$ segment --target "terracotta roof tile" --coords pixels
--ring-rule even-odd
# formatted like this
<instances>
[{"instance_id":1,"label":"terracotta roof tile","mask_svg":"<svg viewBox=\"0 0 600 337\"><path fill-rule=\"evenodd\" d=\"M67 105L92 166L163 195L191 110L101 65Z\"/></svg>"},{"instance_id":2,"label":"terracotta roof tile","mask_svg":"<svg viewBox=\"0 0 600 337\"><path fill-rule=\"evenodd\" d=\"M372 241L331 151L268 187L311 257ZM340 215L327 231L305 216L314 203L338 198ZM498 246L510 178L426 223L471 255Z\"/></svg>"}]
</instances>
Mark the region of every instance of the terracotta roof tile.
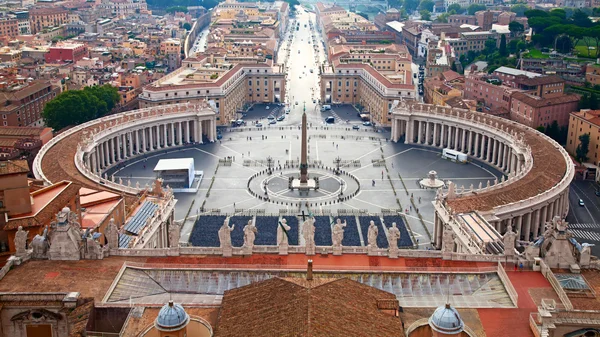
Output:
<instances>
[{"instance_id":1,"label":"terracotta roof tile","mask_svg":"<svg viewBox=\"0 0 600 337\"><path fill-rule=\"evenodd\" d=\"M5 175L22 173L26 173L30 172L28 164L26 160L15 160L13 161L6 161L0 162L0 175Z\"/></svg>"},{"instance_id":2,"label":"terracotta roof tile","mask_svg":"<svg viewBox=\"0 0 600 337\"><path fill-rule=\"evenodd\" d=\"M380 311L378 307L378 300L396 300L395 295L359 283L348 279L303 281L278 278L268 280L225 292L214 337L239 336L331 336L360 337L372 335L376 331L378 336L404 336L401 322L399 318Z\"/></svg>"}]
</instances>

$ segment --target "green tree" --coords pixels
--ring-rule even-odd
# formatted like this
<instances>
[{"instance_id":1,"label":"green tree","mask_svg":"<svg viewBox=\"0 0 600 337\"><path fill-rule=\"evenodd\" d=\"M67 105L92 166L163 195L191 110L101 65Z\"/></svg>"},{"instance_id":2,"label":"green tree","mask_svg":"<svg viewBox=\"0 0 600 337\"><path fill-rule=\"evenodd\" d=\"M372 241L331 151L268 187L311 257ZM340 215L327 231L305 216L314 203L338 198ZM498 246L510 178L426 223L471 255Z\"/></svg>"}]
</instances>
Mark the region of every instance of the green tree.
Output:
<instances>
[{"instance_id":1,"label":"green tree","mask_svg":"<svg viewBox=\"0 0 600 337\"><path fill-rule=\"evenodd\" d=\"M543 10L535 9L525 10L524 15L529 19L535 17L548 17L549 15L549 13Z\"/></svg>"},{"instance_id":2,"label":"green tree","mask_svg":"<svg viewBox=\"0 0 600 337\"><path fill-rule=\"evenodd\" d=\"M449 6L448 5L447 12L449 12L453 11L457 14L461 14L465 13L466 10L463 8L458 4L453 4Z\"/></svg>"},{"instance_id":3,"label":"green tree","mask_svg":"<svg viewBox=\"0 0 600 337\"><path fill-rule=\"evenodd\" d=\"M505 57L508 55L507 44L506 40L506 36L503 34L502 34L499 48L499 52L500 56Z\"/></svg>"},{"instance_id":4,"label":"green tree","mask_svg":"<svg viewBox=\"0 0 600 337\"><path fill-rule=\"evenodd\" d=\"M589 27L593 26L593 23L589 17L586 13L579 9L578 9L574 11L573 15L570 19L573 23L574 24L580 27Z\"/></svg>"},{"instance_id":5,"label":"green tree","mask_svg":"<svg viewBox=\"0 0 600 337\"><path fill-rule=\"evenodd\" d=\"M560 8L555 8L557 9L552 9L550 12L550 16L558 17L559 18L564 21L566 20L566 13L564 9Z\"/></svg>"},{"instance_id":6,"label":"green tree","mask_svg":"<svg viewBox=\"0 0 600 337\"><path fill-rule=\"evenodd\" d=\"M576 149L576 160L581 163L587 161L588 159L587 155L589 150L590 135L591 134L587 133L580 136L579 135L579 139L580 143L578 145Z\"/></svg>"},{"instance_id":7,"label":"green tree","mask_svg":"<svg viewBox=\"0 0 600 337\"><path fill-rule=\"evenodd\" d=\"M508 27L510 32L512 36L520 36L524 31L524 25L517 21L513 21L509 23Z\"/></svg>"},{"instance_id":8,"label":"green tree","mask_svg":"<svg viewBox=\"0 0 600 337\"><path fill-rule=\"evenodd\" d=\"M476 12L481 11L486 9L486 6L481 4L471 4L467 9L468 14L470 15L474 15Z\"/></svg>"},{"instance_id":9,"label":"green tree","mask_svg":"<svg viewBox=\"0 0 600 337\"><path fill-rule=\"evenodd\" d=\"M436 17L435 21L441 23L447 23L448 21L448 17L453 14L450 12L446 12L441 14Z\"/></svg>"},{"instance_id":10,"label":"green tree","mask_svg":"<svg viewBox=\"0 0 600 337\"><path fill-rule=\"evenodd\" d=\"M419 13L421 17L421 20L430 21L431 19L431 13L427 10L421 10Z\"/></svg>"},{"instance_id":11,"label":"green tree","mask_svg":"<svg viewBox=\"0 0 600 337\"><path fill-rule=\"evenodd\" d=\"M536 130L543 133L545 132L545 127L542 125L541 125L537 127Z\"/></svg>"},{"instance_id":12,"label":"green tree","mask_svg":"<svg viewBox=\"0 0 600 337\"><path fill-rule=\"evenodd\" d=\"M419 5L419 9L422 10L426 10L430 12L432 12L434 8L435 4L432 0L422 0Z\"/></svg>"},{"instance_id":13,"label":"green tree","mask_svg":"<svg viewBox=\"0 0 600 337\"><path fill-rule=\"evenodd\" d=\"M483 55L490 55L496 51L496 40L491 39L487 39L485 43L485 47L483 51L482 52Z\"/></svg>"},{"instance_id":14,"label":"green tree","mask_svg":"<svg viewBox=\"0 0 600 337\"><path fill-rule=\"evenodd\" d=\"M590 98L589 94L586 94L582 96L578 104L579 109L589 109L590 107Z\"/></svg>"},{"instance_id":15,"label":"green tree","mask_svg":"<svg viewBox=\"0 0 600 337\"><path fill-rule=\"evenodd\" d=\"M367 20L369 20L369 18L368 14L360 12L357 12L358 15L366 19Z\"/></svg>"},{"instance_id":16,"label":"green tree","mask_svg":"<svg viewBox=\"0 0 600 337\"><path fill-rule=\"evenodd\" d=\"M417 9L419 5L420 1L418 0L404 0L404 7L408 13L411 13Z\"/></svg>"},{"instance_id":17,"label":"green tree","mask_svg":"<svg viewBox=\"0 0 600 337\"><path fill-rule=\"evenodd\" d=\"M192 26L189 22L185 22L182 27L188 31L191 30Z\"/></svg>"},{"instance_id":18,"label":"green tree","mask_svg":"<svg viewBox=\"0 0 600 337\"><path fill-rule=\"evenodd\" d=\"M558 139L560 130L559 129L558 123L555 119L551 124L546 130L545 134L551 138L555 140L557 140Z\"/></svg>"},{"instance_id":19,"label":"green tree","mask_svg":"<svg viewBox=\"0 0 600 337\"><path fill-rule=\"evenodd\" d=\"M187 13L188 11L187 7L185 6L171 6L167 8L166 11L168 13L182 12Z\"/></svg>"},{"instance_id":20,"label":"green tree","mask_svg":"<svg viewBox=\"0 0 600 337\"><path fill-rule=\"evenodd\" d=\"M517 17L524 17L527 10L529 10L529 8L527 5L523 4L517 4L511 7L511 11L517 14Z\"/></svg>"},{"instance_id":21,"label":"green tree","mask_svg":"<svg viewBox=\"0 0 600 337\"><path fill-rule=\"evenodd\" d=\"M102 116L109 112L120 99L117 88L108 85L103 86L88 87L83 90L71 90L63 92L46 104L42 114L46 125L57 131L71 125L77 125Z\"/></svg>"},{"instance_id":22,"label":"green tree","mask_svg":"<svg viewBox=\"0 0 600 337\"><path fill-rule=\"evenodd\" d=\"M594 93L593 92L590 96L590 101L589 101L590 106L589 108L593 110L597 110L599 107L599 103L597 95Z\"/></svg>"}]
</instances>

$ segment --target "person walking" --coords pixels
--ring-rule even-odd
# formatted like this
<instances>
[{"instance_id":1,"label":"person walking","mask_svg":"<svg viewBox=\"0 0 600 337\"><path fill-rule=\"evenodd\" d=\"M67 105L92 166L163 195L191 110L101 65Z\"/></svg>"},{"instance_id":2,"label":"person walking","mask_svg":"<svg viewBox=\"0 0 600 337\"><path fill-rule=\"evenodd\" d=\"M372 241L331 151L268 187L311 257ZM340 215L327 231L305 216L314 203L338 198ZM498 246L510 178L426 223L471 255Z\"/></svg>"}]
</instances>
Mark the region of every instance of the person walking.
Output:
<instances>
[{"instance_id":1,"label":"person walking","mask_svg":"<svg viewBox=\"0 0 600 337\"><path fill-rule=\"evenodd\" d=\"M373 178L372 182L372 186L375 186L375 181Z\"/></svg>"}]
</instances>

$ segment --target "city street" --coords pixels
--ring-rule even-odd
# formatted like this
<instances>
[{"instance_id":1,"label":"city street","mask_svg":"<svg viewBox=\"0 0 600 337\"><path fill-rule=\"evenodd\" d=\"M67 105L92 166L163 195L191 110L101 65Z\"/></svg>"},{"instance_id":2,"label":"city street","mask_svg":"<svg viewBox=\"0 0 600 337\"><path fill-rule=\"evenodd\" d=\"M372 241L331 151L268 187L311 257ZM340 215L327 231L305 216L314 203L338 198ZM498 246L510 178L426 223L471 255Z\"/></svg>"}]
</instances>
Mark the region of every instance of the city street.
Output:
<instances>
[{"instance_id":1,"label":"city street","mask_svg":"<svg viewBox=\"0 0 600 337\"><path fill-rule=\"evenodd\" d=\"M598 189L598 185L592 181L575 180L571 183L569 195L569 206L570 210L566 220L569 222L569 228L580 243L587 242L597 245L591 249L594 255L599 256L600 252L600 223L597 222L600 220L600 197L595 194L596 190ZM580 198L583 202L583 207L580 203Z\"/></svg>"}]
</instances>

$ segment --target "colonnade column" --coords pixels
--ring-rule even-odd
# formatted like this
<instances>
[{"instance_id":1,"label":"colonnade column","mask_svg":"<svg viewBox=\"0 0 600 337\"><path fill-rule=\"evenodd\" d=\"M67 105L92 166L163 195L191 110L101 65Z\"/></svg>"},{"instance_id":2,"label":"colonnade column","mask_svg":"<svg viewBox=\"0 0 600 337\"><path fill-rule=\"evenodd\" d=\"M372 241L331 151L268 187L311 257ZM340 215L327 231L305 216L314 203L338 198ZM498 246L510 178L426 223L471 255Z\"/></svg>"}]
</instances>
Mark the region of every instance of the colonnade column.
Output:
<instances>
[{"instance_id":1,"label":"colonnade column","mask_svg":"<svg viewBox=\"0 0 600 337\"><path fill-rule=\"evenodd\" d=\"M433 146L437 146L437 141L438 127L438 123L434 123L433 128L433 135L432 144Z\"/></svg>"},{"instance_id":2,"label":"colonnade column","mask_svg":"<svg viewBox=\"0 0 600 337\"><path fill-rule=\"evenodd\" d=\"M487 137L487 151L486 160L491 163L492 145L492 141L493 141L488 135Z\"/></svg>"},{"instance_id":3,"label":"colonnade column","mask_svg":"<svg viewBox=\"0 0 600 337\"><path fill-rule=\"evenodd\" d=\"M427 122L426 123L426 143L427 145L431 144L431 123Z\"/></svg>"},{"instance_id":4,"label":"colonnade column","mask_svg":"<svg viewBox=\"0 0 600 337\"><path fill-rule=\"evenodd\" d=\"M454 128L454 143L452 148L457 151L459 150L459 133L460 129L456 126Z\"/></svg>"},{"instance_id":5,"label":"colonnade column","mask_svg":"<svg viewBox=\"0 0 600 337\"><path fill-rule=\"evenodd\" d=\"M530 212L525 214L524 227L523 232L524 230L524 239L525 241L529 241L530 240L531 224L532 213Z\"/></svg>"},{"instance_id":6,"label":"colonnade column","mask_svg":"<svg viewBox=\"0 0 600 337\"><path fill-rule=\"evenodd\" d=\"M498 140L494 139L492 139L493 145L493 153L491 159L491 164L496 164L497 157L498 153Z\"/></svg>"},{"instance_id":7,"label":"colonnade column","mask_svg":"<svg viewBox=\"0 0 600 337\"><path fill-rule=\"evenodd\" d=\"M418 131L417 140L418 144L421 144L422 142L422 127L423 123L422 121L418 121Z\"/></svg>"},{"instance_id":8,"label":"colonnade column","mask_svg":"<svg viewBox=\"0 0 600 337\"><path fill-rule=\"evenodd\" d=\"M541 208L535 210L533 216L533 229L532 234L533 232L533 238L531 239L536 239L538 235L540 224L540 218Z\"/></svg>"},{"instance_id":9,"label":"colonnade column","mask_svg":"<svg viewBox=\"0 0 600 337\"><path fill-rule=\"evenodd\" d=\"M163 148L166 148L167 146L168 133L167 132L167 124L163 124L163 132L164 136L163 141Z\"/></svg>"}]
</instances>

